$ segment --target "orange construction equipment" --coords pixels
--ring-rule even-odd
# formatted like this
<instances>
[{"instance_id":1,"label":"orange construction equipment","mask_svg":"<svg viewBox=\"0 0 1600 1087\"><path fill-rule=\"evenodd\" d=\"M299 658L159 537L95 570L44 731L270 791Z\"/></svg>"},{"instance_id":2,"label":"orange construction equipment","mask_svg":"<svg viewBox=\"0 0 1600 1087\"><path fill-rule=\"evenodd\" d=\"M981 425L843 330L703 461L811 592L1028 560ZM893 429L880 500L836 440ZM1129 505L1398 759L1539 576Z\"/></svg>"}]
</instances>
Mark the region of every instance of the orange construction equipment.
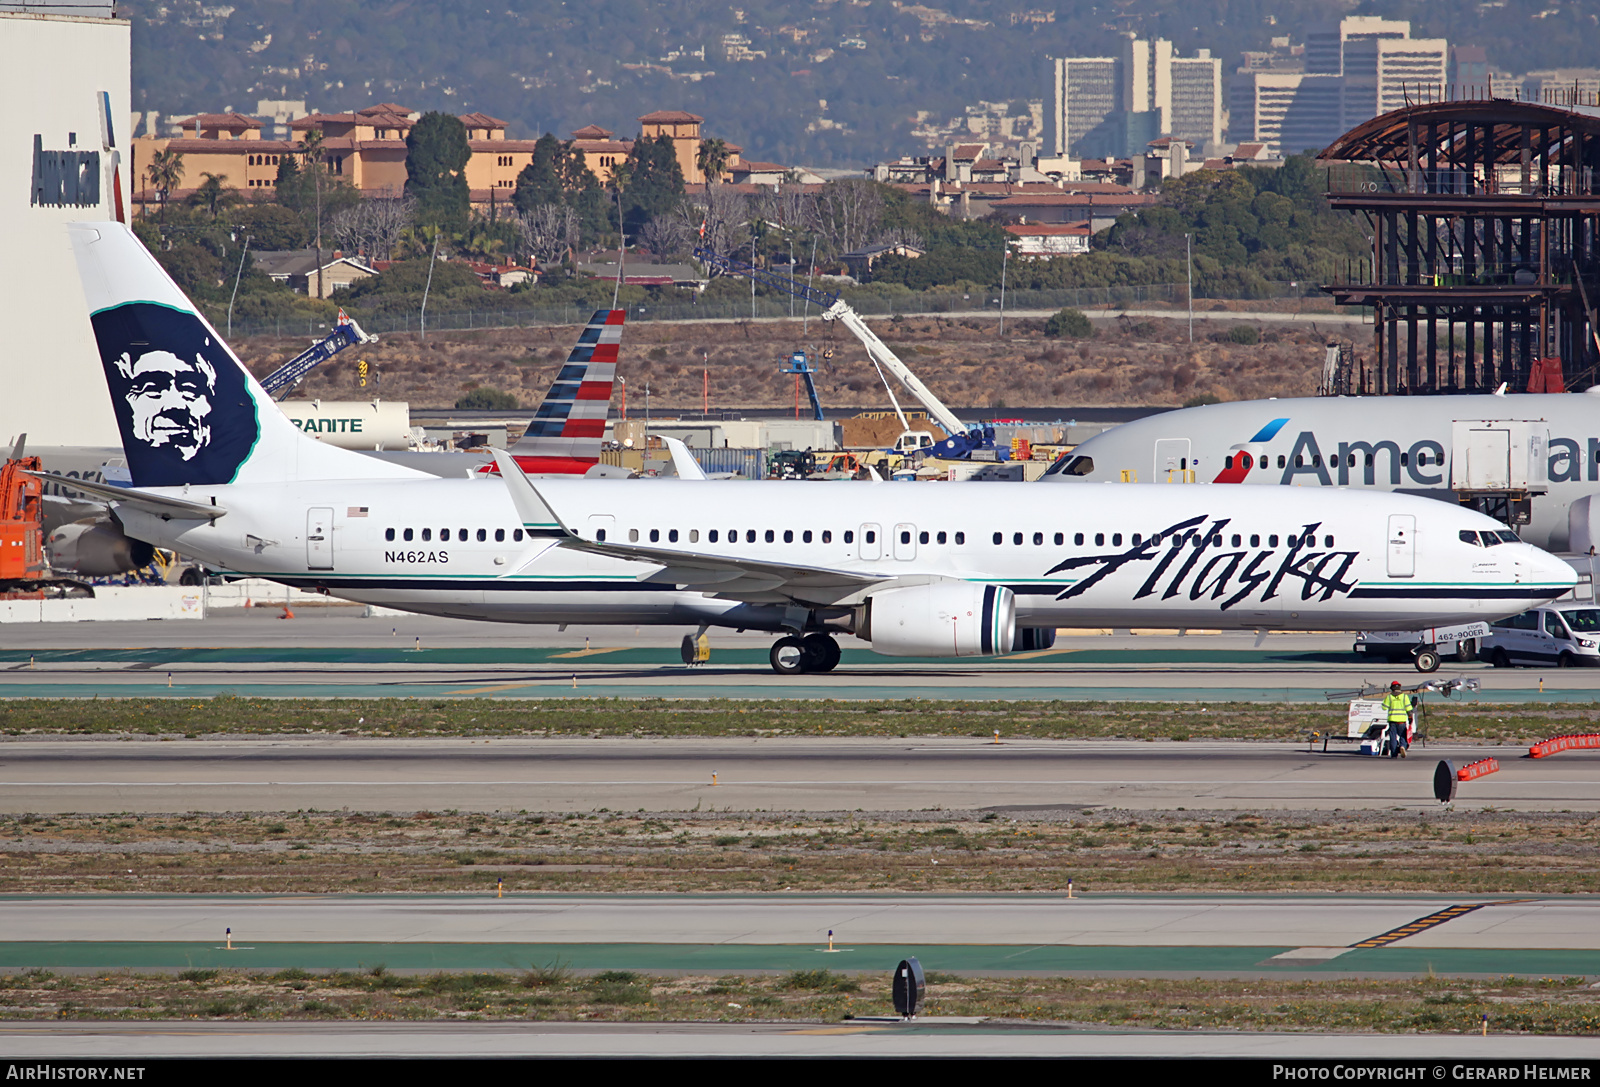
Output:
<instances>
[{"instance_id":1,"label":"orange construction equipment","mask_svg":"<svg viewBox=\"0 0 1600 1087\"><path fill-rule=\"evenodd\" d=\"M1550 738L1529 747L1529 756L1533 758L1542 758L1563 751L1579 749L1600 748L1600 734L1570 734Z\"/></svg>"},{"instance_id":2,"label":"orange construction equipment","mask_svg":"<svg viewBox=\"0 0 1600 1087\"><path fill-rule=\"evenodd\" d=\"M27 474L41 470L41 460L36 457L7 459L0 467L0 589L27 588L27 582L45 580L49 574L43 551L43 484L37 477Z\"/></svg>"}]
</instances>

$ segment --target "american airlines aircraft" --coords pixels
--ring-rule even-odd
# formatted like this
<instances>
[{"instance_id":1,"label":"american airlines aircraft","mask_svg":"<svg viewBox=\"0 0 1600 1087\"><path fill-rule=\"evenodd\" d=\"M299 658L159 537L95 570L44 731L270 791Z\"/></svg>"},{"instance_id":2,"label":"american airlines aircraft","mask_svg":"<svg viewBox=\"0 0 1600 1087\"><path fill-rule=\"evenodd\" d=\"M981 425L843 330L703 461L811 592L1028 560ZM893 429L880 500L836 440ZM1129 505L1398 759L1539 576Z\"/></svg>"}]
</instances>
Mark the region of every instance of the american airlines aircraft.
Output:
<instances>
[{"instance_id":1,"label":"american airlines aircraft","mask_svg":"<svg viewBox=\"0 0 1600 1087\"><path fill-rule=\"evenodd\" d=\"M1568 515L1588 519L1588 498L1600 493L1600 388L1587 393L1298 398L1231 402L1166 412L1123 424L1082 443L1047 472L1045 479L1058 482L1205 482L1392 491L1457 502L1451 483L1452 424L1458 421L1495 420L1539 421L1548 426L1547 460L1548 494L1534 499L1531 522L1520 534L1523 540L1553 551L1572 550Z\"/></svg>"},{"instance_id":2,"label":"american airlines aircraft","mask_svg":"<svg viewBox=\"0 0 1600 1087\"><path fill-rule=\"evenodd\" d=\"M651 624L767 630L779 635L770 657L779 673L829 671L840 659L836 635L853 633L887 655L965 657L1049 647L1058 625L1153 625L1258 629L1409 629L1513 614L1565 593L1575 582L1570 568L1528 544L1479 545L1500 527L1485 516L1404 495L1268 491L1251 488L1050 488L1000 482L981 486L869 483L532 480L502 451L498 477L442 479L315 442L290 424L129 230L116 223L74 226L72 238L133 486L78 485L108 499L130 536L196 556L217 569L322 590L344 598L433 614L514 622Z\"/></svg>"}]
</instances>

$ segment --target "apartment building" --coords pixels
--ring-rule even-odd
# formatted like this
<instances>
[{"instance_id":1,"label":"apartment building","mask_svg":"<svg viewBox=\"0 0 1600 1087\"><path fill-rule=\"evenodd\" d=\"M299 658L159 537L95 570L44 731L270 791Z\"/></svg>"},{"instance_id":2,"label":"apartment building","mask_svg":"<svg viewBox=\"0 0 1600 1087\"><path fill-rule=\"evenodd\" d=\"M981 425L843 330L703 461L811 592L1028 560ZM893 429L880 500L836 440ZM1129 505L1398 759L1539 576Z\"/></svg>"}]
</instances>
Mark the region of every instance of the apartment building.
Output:
<instances>
[{"instance_id":1,"label":"apartment building","mask_svg":"<svg viewBox=\"0 0 1600 1087\"><path fill-rule=\"evenodd\" d=\"M1116 57L1055 58L1053 70L1052 98L1054 105L1052 147L1056 156L1126 157L1141 152L1151 140L1172 135L1200 146L1217 144L1223 136L1223 97L1220 59L1211 57L1207 49L1190 58L1179 57L1168 40L1142 40L1131 34L1124 37Z\"/></svg>"}]
</instances>

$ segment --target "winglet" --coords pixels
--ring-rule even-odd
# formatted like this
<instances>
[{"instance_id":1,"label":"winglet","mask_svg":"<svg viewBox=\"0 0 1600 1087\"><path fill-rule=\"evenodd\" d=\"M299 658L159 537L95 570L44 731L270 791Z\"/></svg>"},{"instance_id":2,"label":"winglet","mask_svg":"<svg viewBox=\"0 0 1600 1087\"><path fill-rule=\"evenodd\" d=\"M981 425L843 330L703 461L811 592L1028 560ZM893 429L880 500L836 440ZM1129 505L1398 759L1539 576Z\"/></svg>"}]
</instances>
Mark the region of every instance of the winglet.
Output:
<instances>
[{"instance_id":1,"label":"winglet","mask_svg":"<svg viewBox=\"0 0 1600 1087\"><path fill-rule=\"evenodd\" d=\"M577 533L565 524L542 497L526 474L507 451L500 449L490 449L496 464L524 527L536 535L561 535L576 537Z\"/></svg>"},{"instance_id":2,"label":"winglet","mask_svg":"<svg viewBox=\"0 0 1600 1087\"><path fill-rule=\"evenodd\" d=\"M684 442L679 439L668 437L662 437L663 442L669 450L676 473L680 479L704 481L708 478L699 464L695 459Z\"/></svg>"}]
</instances>

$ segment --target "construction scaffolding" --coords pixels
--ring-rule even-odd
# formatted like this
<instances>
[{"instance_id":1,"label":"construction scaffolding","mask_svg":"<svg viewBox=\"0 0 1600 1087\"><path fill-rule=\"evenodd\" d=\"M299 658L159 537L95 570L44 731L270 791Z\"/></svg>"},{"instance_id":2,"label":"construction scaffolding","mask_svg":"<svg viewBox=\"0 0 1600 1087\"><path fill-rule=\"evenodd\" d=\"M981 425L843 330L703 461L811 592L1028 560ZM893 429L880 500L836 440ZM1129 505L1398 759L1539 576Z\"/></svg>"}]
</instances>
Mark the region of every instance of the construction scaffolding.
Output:
<instances>
[{"instance_id":1,"label":"construction scaffolding","mask_svg":"<svg viewBox=\"0 0 1600 1087\"><path fill-rule=\"evenodd\" d=\"M1323 286L1342 305L1371 307L1375 318L1373 362L1353 376L1352 384L1375 393L1489 392L1504 384L1512 391L1571 391L1595 384L1600 345L1595 305L1600 302L1600 107L1484 99L1430 102L1385 114L1350 131L1318 156L1327 168L1327 195L1332 207L1364 215L1372 242L1371 259L1351 262L1344 275Z\"/></svg>"}]
</instances>

